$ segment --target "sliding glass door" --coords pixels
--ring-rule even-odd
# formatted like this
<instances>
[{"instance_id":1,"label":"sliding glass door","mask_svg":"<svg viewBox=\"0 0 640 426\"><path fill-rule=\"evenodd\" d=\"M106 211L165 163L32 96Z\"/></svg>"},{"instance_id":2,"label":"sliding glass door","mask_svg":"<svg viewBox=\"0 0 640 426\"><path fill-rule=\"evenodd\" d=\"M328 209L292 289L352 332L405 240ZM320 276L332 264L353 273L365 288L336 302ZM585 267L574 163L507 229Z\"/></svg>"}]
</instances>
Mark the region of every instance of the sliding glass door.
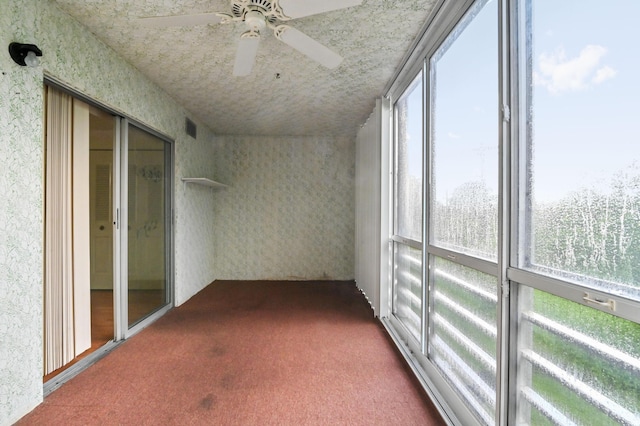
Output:
<instances>
[{"instance_id":1,"label":"sliding glass door","mask_svg":"<svg viewBox=\"0 0 640 426\"><path fill-rule=\"evenodd\" d=\"M170 143L144 130L129 124L126 129L126 176L127 208L126 222L127 238L127 325L131 327L169 303L170 297L168 284L170 235L170 211L169 207L170 169Z\"/></svg>"},{"instance_id":2,"label":"sliding glass door","mask_svg":"<svg viewBox=\"0 0 640 426\"><path fill-rule=\"evenodd\" d=\"M96 349L114 339L114 235L113 216L114 146L117 141L117 136L116 128L117 118L112 115L92 106L89 120L90 136L89 168L90 196L89 204L90 216L90 234L91 311L92 349Z\"/></svg>"},{"instance_id":3,"label":"sliding glass door","mask_svg":"<svg viewBox=\"0 0 640 426\"><path fill-rule=\"evenodd\" d=\"M169 140L98 106L51 85L47 85L46 195L45 256L44 357L44 382L48 381L103 346L127 337L170 308L172 301L172 145Z\"/></svg>"}]
</instances>

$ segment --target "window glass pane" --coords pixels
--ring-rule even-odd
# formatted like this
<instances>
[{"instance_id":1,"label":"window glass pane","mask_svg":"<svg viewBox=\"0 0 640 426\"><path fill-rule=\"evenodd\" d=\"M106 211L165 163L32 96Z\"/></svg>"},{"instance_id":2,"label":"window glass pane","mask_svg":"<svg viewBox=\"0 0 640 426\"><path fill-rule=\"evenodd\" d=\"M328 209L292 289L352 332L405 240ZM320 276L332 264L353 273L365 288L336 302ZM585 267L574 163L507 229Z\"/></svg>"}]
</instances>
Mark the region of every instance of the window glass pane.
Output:
<instances>
[{"instance_id":1,"label":"window glass pane","mask_svg":"<svg viewBox=\"0 0 640 426\"><path fill-rule=\"evenodd\" d=\"M497 258L498 188L498 68L497 43L498 39L497 2L478 2L438 50L431 60L431 101L432 179L430 217L432 228L431 242L436 245L492 260Z\"/></svg>"},{"instance_id":2,"label":"window glass pane","mask_svg":"<svg viewBox=\"0 0 640 426\"><path fill-rule=\"evenodd\" d=\"M429 352L431 359L480 420L486 424L494 424L496 384L497 300L497 278L437 257L433 257L431 269L433 284L431 288L432 301Z\"/></svg>"},{"instance_id":3,"label":"window glass pane","mask_svg":"<svg viewBox=\"0 0 640 426\"><path fill-rule=\"evenodd\" d=\"M396 122L397 130L396 153L396 234L417 241L422 241L422 171L423 157L422 153L423 139L422 135L423 117L423 94L422 73L420 73L412 83L396 104Z\"/></svg>"},{"instance_id":4,"label":"window glass pane","mask_svg":"<svg viewBox=\"0 0 640 426\"><path fill-rule=\"evenodd\" d=\"M523 287L520 292L519 308L518 369L518 424L630 424L640 424L640 325L531 288Z\"/></svg>"},{"instance_id":5,"label":"window glass pane","mask_svg":"<svg viewBox=\"0 0 640 426\"><path fill-rule=\"evenodd\" d=\"M421 342L422 298L422 251L408 246L396 243L394 250L394 314L404 325L417 342Z\"/></svg>"},{"instance_id":6,"label":"window glass pane","mask_svg":"<svg viewBox=\"0 0 640 426\"><path fill-rule=\"evenodd\" d=\"M637 42L640 38L640 27L636 23L640 10L640 1L616 1L603 8L601 2L591 1L524 2L522 39L531 40L522 56L525 66L523 88L520 94L524 101L521 109L529 114L525 133L524 160L521 192L532 195L520 201L526 223L521 240L520 265L544 273L571 279L640 300L640 153L638 117L640 107L639 60Z\"/></svg>"}]
</instances>

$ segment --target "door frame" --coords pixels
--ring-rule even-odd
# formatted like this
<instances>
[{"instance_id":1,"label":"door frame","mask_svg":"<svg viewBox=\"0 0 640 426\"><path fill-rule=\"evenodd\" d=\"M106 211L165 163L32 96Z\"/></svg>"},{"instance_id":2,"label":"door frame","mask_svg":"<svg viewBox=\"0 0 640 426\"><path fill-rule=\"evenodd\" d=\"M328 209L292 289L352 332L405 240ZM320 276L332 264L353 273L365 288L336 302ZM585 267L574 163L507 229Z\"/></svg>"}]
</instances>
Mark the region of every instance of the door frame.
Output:
<instances>
[{"instance_id":1,"label":"door frame","mask_svg":"<svg viewBox=\"0 0 640 426\"><path fill-rule=\"evenodd\" d=\"M114 301L114 339L74 364L43 384L43 392L45 397L66 382L119 346L124 340L134 335L170 310L175 305L175 289L174 222L173 218L174 208L174 186L175 144L172 138L142 123L128 117L124 114L69 87L64 82L45 74L43 84L60 90L89 105L112 115L115 122L115 133L113 151L113 186L112 190L113 204L113 271L114 281L113 285ZM166 169L165 202L165 243L166 304L129 329L127 310L128 305L127 294L128 271L127 266L127 241L128 235L126 226L127 190L127 142L126 133L129 126L133 126L154 136L169 144L165 154Z\"/></svg>"},{"instance_id":2,"label":"door frame","mask_svg":"<svg viewBox=\"0 0 640 426\"><path fill-rule=\"evenodd\" d=\"M168 137L140 123L122 116L118 121L120 125L118 130L119 142L114 150L114 163L118 165L114 172L114 192L117 186L118 196L114 201L114 218L116 218L114 233L118 235L114 240L114 272L115 281L114 286L114 307L118 306L114 311L115 336L117 340L123 340L135 334L163 315L174 306L174 265L173 246L174 242L173 223L174 151L175 147L173 141ZM165 152L165 170L169 173L166 177L165 194L165 229L165 275L167 279L166 297L168 301L165 305L131 327L128 326L128 203L128 158L129 144L128 131L131 126L146 132L170 145Z\"/></svg>"}]
</instances>

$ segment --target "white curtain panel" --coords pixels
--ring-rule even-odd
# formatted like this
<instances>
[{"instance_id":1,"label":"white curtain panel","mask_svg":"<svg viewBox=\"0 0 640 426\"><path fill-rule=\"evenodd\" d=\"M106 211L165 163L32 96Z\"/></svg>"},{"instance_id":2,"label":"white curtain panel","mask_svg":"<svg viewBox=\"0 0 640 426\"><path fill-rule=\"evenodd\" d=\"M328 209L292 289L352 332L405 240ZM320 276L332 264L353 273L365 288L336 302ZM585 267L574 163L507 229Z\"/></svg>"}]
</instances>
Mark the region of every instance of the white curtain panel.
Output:
<instances>
[{"instance_id":1,"label":"white curtain panel","mask_svg":"<svg viewBox=\"0 0 640 426\"><path fill-rule=\"evenodd\" d=\"M44 374L48 374L68 363L75 357L74 340L73 244L72 236L73 214L72 208L73 196L72 168L73 156L72 144L73 104L72 97L54 88L47 87L46 122L45 244L44 332L45 336L45 347Z\"/></svg>"}]
</instances>

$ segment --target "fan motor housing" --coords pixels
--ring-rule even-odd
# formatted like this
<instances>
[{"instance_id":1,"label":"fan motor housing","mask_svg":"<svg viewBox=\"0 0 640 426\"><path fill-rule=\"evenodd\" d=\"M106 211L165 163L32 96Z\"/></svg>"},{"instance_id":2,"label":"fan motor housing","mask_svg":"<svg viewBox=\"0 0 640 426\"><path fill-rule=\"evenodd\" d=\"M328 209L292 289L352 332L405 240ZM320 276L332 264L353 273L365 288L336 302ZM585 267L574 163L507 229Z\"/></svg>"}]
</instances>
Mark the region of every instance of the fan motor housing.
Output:
<instances>
[{"instance_id":1,"label":"fan motor housing","mask_svg":"<svg viewBox=\"0 0 640 426\"><path fill-rule=\"evenodd\" d=\"M263 18L270 23L274 24L277 20L276 16L273 15L272 10L273 6L271 1L267 0L235 0L232 5L232 12L234 17L240 18L244 18L248 21L251 12L258 12L262 14Z\"/></svg>"}]
</instances>

